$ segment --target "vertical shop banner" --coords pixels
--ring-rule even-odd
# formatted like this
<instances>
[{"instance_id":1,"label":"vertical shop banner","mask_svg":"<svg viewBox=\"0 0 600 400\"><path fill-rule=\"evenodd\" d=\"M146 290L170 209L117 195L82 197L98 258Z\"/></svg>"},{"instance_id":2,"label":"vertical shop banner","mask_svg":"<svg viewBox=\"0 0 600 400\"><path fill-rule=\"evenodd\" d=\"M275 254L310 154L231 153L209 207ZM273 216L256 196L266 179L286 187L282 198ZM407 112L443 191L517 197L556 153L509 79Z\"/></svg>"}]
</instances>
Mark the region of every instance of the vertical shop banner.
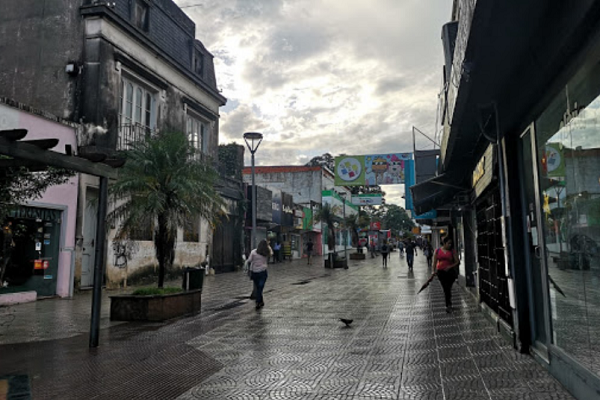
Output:
<instances>
[{"instance_id":1,"label":"vertical shop banner","mask_svg":"<svg viewBox=\"0 0 600 400\"><path fill-rule=\"evenodd\" d=\"M294 217L293 200L293 196L287 193L283 192L281 194L281 202L282 208L281 206L282 211L281 216L281 226L294 227Z\"/></svg>"},{"instance_id":2,"label":"vertical shop banner","mask_svg":"<svg viewBox=\"0 0 600 400\"><path fill-rule=\"evenodd\" d=\"M313 213L311 209L307 207L303 208L304 215L302 227L303 230L312 230L313 228Z\"/></svg>"},{"instance_id":3,"label":"vertical shop banner","mask_svg":"<svg viewBox=\"0 0 600 400\"><path fill-rule=\"evenodd\" d=\"M547 143L546 145L544 157L542 161L543 167L546 173L548 178L564 178L566 174L565 162L563 150L563 145L560 143Z\"/></svg>"},{"instance_id":4,"label":"vertical shop banner","mask_svg":"<svg viewBox=\"0 0 600 400\"><path fill-rule=\"evenodd\" d=\"M281 226L282 222L282 192L279 190L272 190L272 222Z\"/></svg>"},{"instance_id":5,"label":"vertical shop banner","mask_svg":"<svg viewBox=\"0 0 600 400\"><path fill-rule=\"evenodd\" d=\"M412 194L410 190L411 186L415 185L416 181L414 164L414 160L408 160L405 164L405 187L404 191L405 201L405 210L409 211L413 211L413 205Z\"/></svg>"},{"instance_id":6,"label":"vertical shop banner","mask_svg":"<svg viewBox=\"0 0 600 400\"><path fill-rule=\"evenodd\" d=\"M412 153L393 153L389 154L381 154L357 156L340 156L335 158L335 186L370 186L394 184L401 184L405 182L406 164L412 157Z\"/></svg>"}]
</instances>

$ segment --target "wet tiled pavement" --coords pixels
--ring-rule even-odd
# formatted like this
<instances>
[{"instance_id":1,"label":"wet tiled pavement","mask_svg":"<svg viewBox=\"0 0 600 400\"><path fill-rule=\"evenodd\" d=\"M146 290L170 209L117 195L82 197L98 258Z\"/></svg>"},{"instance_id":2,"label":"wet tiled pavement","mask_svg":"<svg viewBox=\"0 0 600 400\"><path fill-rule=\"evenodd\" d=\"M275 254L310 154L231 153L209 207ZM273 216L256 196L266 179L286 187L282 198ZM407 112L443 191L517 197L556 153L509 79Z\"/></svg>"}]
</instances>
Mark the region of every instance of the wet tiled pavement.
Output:
<instances>
[{"instance_id":1,"label":"wet tiled pavement","mask_svg":"<svg viewBox=\"0 0 600 400\"><path fill-rule=\"evenodd\" d=\"M417 291L427 276L423 258L417 256L414 275L410 273L394 252L388 269L381 269L381 259L351 262L349 270L331 270L298 262L270 266L265 296L266 307L257 312L247 298L252 286L242 272L207 277L201 315L165 324L106 324L101 333L101 347L92 351L87 350L87 334L53 339L49 332L44 342L21 343L10 336L10 329L2 331L6 345L0 345L0 376L29 376L34 399L129 399L133 398L156 399L442 399L446 400L513 399L571 399L564 389L529 356L518 354L498 336L494 328L483 316L470 296L455 286L455 313L446 315L442 291L436 282L417 297ZM16 318L29 309L17 305L12 311ZM340 317L355 319L348 329L339 321ZM79 329L75 323L70 329L74 333Z\"/></svg>"}]
</instances>

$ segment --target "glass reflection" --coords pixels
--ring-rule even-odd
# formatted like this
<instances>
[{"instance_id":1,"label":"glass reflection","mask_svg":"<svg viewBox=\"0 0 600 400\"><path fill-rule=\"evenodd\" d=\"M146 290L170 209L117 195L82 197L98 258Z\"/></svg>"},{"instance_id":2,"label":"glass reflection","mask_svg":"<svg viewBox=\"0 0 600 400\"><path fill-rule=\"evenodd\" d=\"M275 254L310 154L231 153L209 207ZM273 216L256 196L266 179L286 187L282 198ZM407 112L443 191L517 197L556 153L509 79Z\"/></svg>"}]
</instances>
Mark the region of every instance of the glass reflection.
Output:
<instances>
[{"instance_id":1,"label":"glass reflection","mask_svg":"<svg viewBox=\"0 0 600 400\"><path fill-rule=\"evenodd\" d=\"M597 65L591 73L574 78L536 123L539 160L540 186L550 294L553 335L553 342L594 372L600 375L600 267L599 263L600 223L600 99L597 95L600 90L600 69Z\"/></svg>"}]
</instances>

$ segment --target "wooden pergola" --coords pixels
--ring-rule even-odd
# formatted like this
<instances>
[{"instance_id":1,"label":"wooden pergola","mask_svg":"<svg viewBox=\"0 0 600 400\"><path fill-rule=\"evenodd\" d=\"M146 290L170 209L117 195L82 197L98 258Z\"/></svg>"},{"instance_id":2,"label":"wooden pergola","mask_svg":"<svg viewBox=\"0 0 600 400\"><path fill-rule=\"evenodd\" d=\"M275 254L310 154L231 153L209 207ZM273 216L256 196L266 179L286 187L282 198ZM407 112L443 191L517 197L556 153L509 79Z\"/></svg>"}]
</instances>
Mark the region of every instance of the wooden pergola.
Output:
<instances>
[{"instance_id":1,"label":"wooden pergola","mask_svg":"<svg viewBox=\"0 0 600 400\"><path fill-rule=\"evenodd\" d=\"M71 147L66 145L64 154L49 150L58 145L59 139L45 139L25 140L28 132L26 129L14 129L10 130L0 130L0 154L11 158L0 160L0 168L17 167L25 167L33 171L42 171L49 167L61 168L96 176L100 179L96 234L97 242L102 244L95 249L95 259L89 347L97 347L99 342L99 327L101 304L101 296L103 273L105 268L106 240L106 220L108 196L108 179L116 179L118 172L116 168L123 166L125 161L118 158L112 158L106 153L99 151L96 147L81 148L78 155L74 155Z\"/></svg>"}]
</instances>

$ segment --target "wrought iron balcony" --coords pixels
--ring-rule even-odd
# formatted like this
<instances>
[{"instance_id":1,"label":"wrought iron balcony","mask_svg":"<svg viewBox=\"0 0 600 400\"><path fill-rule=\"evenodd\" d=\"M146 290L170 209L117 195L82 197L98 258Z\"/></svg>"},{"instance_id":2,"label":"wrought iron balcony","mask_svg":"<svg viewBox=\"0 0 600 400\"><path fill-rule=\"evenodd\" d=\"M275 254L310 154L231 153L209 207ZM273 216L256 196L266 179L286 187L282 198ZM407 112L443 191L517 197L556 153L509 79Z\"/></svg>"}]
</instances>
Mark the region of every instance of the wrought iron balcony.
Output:
<instances>
[{"instance_id":1,"label":"wrought iron balcony","mask_svg":"<svg viewBox=\"0 0 600 400\"><path fill-rule=\"evenodd\" d=\"M134 142L144 141L155 134L155 130L149 128L140 124L137 123L133 124L124 124L120 125L119 129L119 133L117 145L117 150L129 150Z\"/></svg>"}]
</instances>

